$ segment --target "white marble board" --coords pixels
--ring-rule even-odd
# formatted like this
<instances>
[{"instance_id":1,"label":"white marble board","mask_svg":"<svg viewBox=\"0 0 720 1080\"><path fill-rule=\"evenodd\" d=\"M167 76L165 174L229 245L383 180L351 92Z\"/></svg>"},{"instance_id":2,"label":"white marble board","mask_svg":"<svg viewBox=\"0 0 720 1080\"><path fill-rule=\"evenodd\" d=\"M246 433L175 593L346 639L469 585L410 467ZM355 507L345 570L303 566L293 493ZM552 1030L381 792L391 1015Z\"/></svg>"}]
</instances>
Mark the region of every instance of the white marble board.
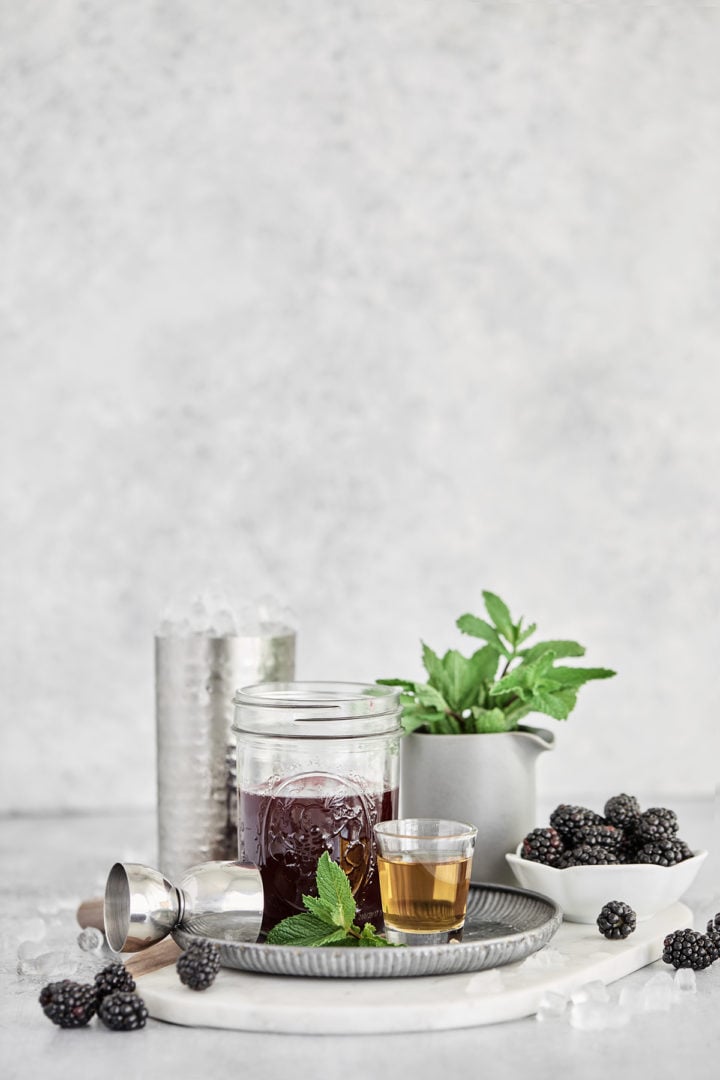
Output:
<instances>
[{"instance_id":1,"label":"white marble board","mask_svg":"<svg viewBox=\"0 0 720 1080\"><path fill-rule=\"evenodd\" d=\"M569 995L582 985L596 979L608 984L660 958L664 936L674 929L692 925L692 913L683 903L677 903L640 924L626 941L606 941L595 926L564 922L548 947L563 956L565 963L545 968L534 958L484 972L431 977L365 980L281 977L222 969L212 987L200 993L181 985L173 965L139 977L139 989L153 1018L177 1024L275 1033L324 1034L395 1033L473 1027L522 1017L535 1013L541 996L550 989Z\"/></svg>"}]
</instances>

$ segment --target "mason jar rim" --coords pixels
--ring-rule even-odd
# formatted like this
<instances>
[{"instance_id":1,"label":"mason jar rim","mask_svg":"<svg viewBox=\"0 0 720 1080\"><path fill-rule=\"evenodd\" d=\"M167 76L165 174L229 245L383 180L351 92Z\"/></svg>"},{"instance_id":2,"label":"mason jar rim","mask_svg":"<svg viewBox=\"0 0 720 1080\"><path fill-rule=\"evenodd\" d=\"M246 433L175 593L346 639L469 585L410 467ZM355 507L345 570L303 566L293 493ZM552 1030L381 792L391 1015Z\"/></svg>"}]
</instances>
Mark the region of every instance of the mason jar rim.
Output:
<instances>
[{"instance_id":1,"label":"mason jar rim","mask_svg":"<svg viewBox=\"0 0 720 1080\"><path fill-rule=\"evenodd\" d=\"M331 738L373 735L400 730L400 688L364 683L321 681L260 682L237 690L233 700L235 708L234 731L293 737L326 737Z\"/></svg>"}]
</instances>

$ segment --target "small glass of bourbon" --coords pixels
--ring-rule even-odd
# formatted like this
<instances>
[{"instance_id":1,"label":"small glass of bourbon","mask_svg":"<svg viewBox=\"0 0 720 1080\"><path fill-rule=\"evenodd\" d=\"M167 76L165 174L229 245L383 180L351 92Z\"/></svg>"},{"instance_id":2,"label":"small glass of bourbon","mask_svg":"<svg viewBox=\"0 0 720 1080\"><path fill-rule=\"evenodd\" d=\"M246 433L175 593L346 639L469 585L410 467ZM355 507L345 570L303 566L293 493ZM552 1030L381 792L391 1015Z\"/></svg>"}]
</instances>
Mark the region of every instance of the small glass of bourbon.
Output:
<instances>
[{"instance_id":1,"label":"small glass of bourbon","mask_svg":"<svg viewBox=\"0 0 720 1080\"><path fill-rule=\"evenodd\" d=\"M437 944L460 939L465 920L473 853L477 832L476 827L467 823L429 818L415 818L383 821L375 825L378 872L386 936L389 942L411 945Z\"/></svg>"}]
</instances>

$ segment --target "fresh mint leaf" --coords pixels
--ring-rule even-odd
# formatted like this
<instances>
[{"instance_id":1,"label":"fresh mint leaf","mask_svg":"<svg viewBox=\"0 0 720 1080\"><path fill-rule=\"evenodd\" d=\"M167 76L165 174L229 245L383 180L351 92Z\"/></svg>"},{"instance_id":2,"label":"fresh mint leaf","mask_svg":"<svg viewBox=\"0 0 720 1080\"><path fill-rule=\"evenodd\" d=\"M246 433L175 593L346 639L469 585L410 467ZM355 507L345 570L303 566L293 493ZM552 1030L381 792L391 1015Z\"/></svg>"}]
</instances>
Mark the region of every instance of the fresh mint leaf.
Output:
<instances>
[{"instance_id":1,"label":"fresh mint leaf","mask_svg":"<svg viewBox=\"0 0 720 1080\"><path fill-rule=\"evenodd\" d=\"M379 935L372 923L366 923L363 928L359 938L357 940L358 947L368 947L379 948L393 947L393 943L388 942L385 938Z\"/></svg>"},{"instance_id":2,"label":"fresh mint leaf","mask_svg":"<svg viewBox=\"0 0 720 1080\"><path fill-rule=\"evenodd\" d=\"M328 853L324 852L320 858L317 866L316 879L318 898L332 914L333 922L347 931L352 924L356 913L356 907L348 877L339 865L331 860Z\"/></svg>"},{"instance_id":3,"label":"fresh mint leaf","mask_svg":"<svg viewBox=\"0 0 720 1080\"><path fill-rule=\"evenodd\" d=\"M426 726L430 732L434 732L438 720L442 718L442 714L435 711L424 710L419 707L409 707L403 710L401 721L404 732L409 734Z\"/></svg>"},{"instance_id":4,"label":"fresh mint leaf","mask_svg":"<svg viewBox=\"0 0 720 1080\"><path fill-rule=\"evenodd\" d=\"M509 728L508 720L503 710L499 708L489 709L477 707L472 709L473 729L475 733L480 734L503 732L507 731Z\"/></svg>"},{"instance_id":5,"label":"fresh mint leaf","mask_svg":"<svg viewBox=\"0 0 720 1080\"><path fill-rule=\"evenodd\" d=\"M349 933L343 939L333 943L336 946L347 948L387 948L404 947L387 941L384 937L380 936L372 925L368 923L361 929L358 925L353 925Z\"/></svg>"},{"instance_id":6,"label":"fresh mint leaf","mask_svg":"<svg viewBox=\"0 0 720 1080\"><path fill-rule=\"evenodd\" d=\"M437 689L441 691L443 684L443 667L442 662L435 652L427 645L423 641L422 646L422 653L423 663L429 676L429 683Z\"/></svg>"},{"instance_id":7,"label":"fresh mint leaf","mask_svg":"<svg viewBox=\"0 0 720 1080\"><path fill-rule=\"evenodd\" d=\"M457 627L464 633L484 640L494 647L498 652L507 657L511 655L508 649L502 641L496 629L484 620L471 614L464 614L456 620Z\"/></svg>"},{"instance_id":8,"label":"fresh mint leaf","mask_svg":"<svg viewBox=\"0 0 720 1080\"><path fill-rule=\"evenodd\" d=\"M317 897L303 895L303 901L308 911L285 919L272 928L266 938L267 944L320 947L331 945L345 947L396 947L379 935L372 924L367 923L362 928L355 924L356 907L348 879L341 867L330 859L329 854L325 851L318 862L316 877Z\"/></svg>"},{"instance_id":9,"label":"fresh mint leaf","mask_svg":"<svg viewBox=\"0 0 720 1080\"><path fill-rule=\"evenodd\" d=\"M495 626L505 639L515 645L515 628L507 605L495 594L489 591L483 591L483 596L487 612Z\"/></svg>"},{"instance_id":10,"label":"fresh mint leaf","mask_svg":"<svg viewBox=\"0 0 720 1080\"><path fill-rule=\"evenodd\" d=\"M457 718L450 713L438 714L433 729L433 733L451 735L463 733L460 723Z\"/></svg>"},{"instance_id":11,"label":"fresh mint leaf","mask_svg":"<svg viewBox=\"0 0 720 1080\"><path fill-rule=\"evenodd\" d=\"M337 918L337 908L327 904L326 902L316 897L308 895L303 895L303 904L310 913L330 927L337 928L339 925L344 927L344 923L338 923Z\"/></svg>"},{"instance_id":12,"label":"fresh mint leaf","mask_svg":"<svg viewBox=\"0 0 720 1080\"><path fill-rule=\"evenodd\" d=\"M537 659L545 653L552 651L556 658L575 657L580 657L584 655L586 651L584 647L577 642L566 640L553 640L538 643L527 650L525 650L518 654L523 658L525 662L531 662Z\"/></svg>"},{"instance_id":13,"label":"fresh mint leaf","mask_svg":"<svg viewBox=\"0 0 720 1080\"><path fill-rule=\"evenodd\" d=\"M461 632L484 641L485 645L468 658L451 649L441 657L422 642L423 663L428 674L428 682L424 684L405 680L380 680L388 684L402 686L403 726L406 733L422 730L431 734L481 733L516 729L520 720L534 710L564 720L576 705L578 688L592 680L612 677L615 672L604 668L575 668L553 665L558 659L583 657L586 649L576 641L565 639L547 640L523 649L523 643L537 631L535 622L523 627L524 617L513 624L508 605L496 594L484 589L483 596L487 612L494 625L473 614L462 614L455 623Z\"/></svg>"},{"instance_id":14,"label":"fresh mint leaf","mask_svg":"<svg viewBox=\"0 0 720 1080\"><path fill-rule=\"evenodd\" d=\"M524 662L499 680L492 686L489 693L491 698L499 697L512 692L525 699L540 682L552 665L554 653L550 651L541 655L532 662Z\"/></svg>"},{"instance_id":15,"label":"fresh mint leaf","mask_svg":"<svg viewBox=\"0 0 720 1080\"><path fill-rule=\"evenodd\" d=\"M474 679L476 683L492 683L496 676L499 660L499 656L495 648L491 645L487 645L478 650L470 657L468 662Z\"/></svg>"},{"instance_id":16,"label":"fresh mint leaf","mask_svg":"<svg viewBox=\"0 0 720 1080\"><path fill-rule=\"evenodd\" d=\"M564 687L578 687L589 681L613 677L616 673L612 670L603 668L566 667L554 666L550 671L551 677Z\"/></svg>"},{"instance_id":17,"label":"fresh mint leaf","mask_svg":"<svg viewBox=\"0 0 720 1080\"><path fill-rule=\"evenodd\" d=\"M453 712L461 712L476 702L478 690L477 681L472 662L456 650L448 650L442 659L443 675L443 696Z\"/></svg>"},{"instance_id":18,"label":"fresh mint leaf","mask_svg":"<svg viewBox=\"0 0 720 1080\"><path fill-rule=\"evenodd\" d=\"M566 720L570 710L567 700L561 693L548 691L540 688L536 688L531 697L529 703L534 711L541 712L554 718L560 720Z\"/></svg>"},{"instance_id":19,"label":"fresh mint leaf","mask_svg":"<svg viewBox=\"0 0 720 1080\"><path fill-rule=\"evenodd\" d=\"M431 685L427 684L416 684L415 689L415 696L418 703L427 708L434 708L441 712L445 711L449 708L448 704L438 689Z\"/></svg>"},{"instance_id":20,"label":"fresh mint leaf","mask_svg":"<svg viewBox=\"0 0 720 1080\"><path fill-rule=\"evenodd\" d=\"M347 934L343 927L334 929L325 922L310 914L303 913L285 919L272 928L268 934L266 940L268 944L308 946L320 946L335 943Z\"/></svg>"},{"instance_id":21,"label":"fresh mint leaf","mask_svg":"<svg viewBox=\"0 0 720 1080\"><path fill-rule=\"evenodd\" d=\"M408 691L414 689L415 683L409 681L396 678L382 678L376 679L376 683L386 686L394 686L401 687Z\"/></svg>"}]
</instances>

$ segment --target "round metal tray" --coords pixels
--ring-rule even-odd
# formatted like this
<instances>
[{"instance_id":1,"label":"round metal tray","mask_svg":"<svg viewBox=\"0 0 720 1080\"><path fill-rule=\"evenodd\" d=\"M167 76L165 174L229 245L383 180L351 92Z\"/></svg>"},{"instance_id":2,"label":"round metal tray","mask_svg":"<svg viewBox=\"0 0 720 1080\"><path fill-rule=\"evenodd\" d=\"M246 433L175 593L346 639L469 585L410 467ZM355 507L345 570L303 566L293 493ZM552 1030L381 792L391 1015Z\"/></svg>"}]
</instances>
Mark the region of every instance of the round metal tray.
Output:
<instances>
[{"instance_id":1,"label":"round metal tray","mask_svg":"<svg viewBox=\"0 0 720 1080\"><path fill-rule=\"evenodd\" d=\"M518 961L542 948L554 935L562 922L562 913L558 906L542 895L512 887L488 884L471 886L462 941L447 944L386 948L303 947L217 941L223 966L266 974L333 978L373 978L431 976L485 970ZM172 936L183 949L194 939L191 934L178 930Z\"/></svg>"}]
</instances>

